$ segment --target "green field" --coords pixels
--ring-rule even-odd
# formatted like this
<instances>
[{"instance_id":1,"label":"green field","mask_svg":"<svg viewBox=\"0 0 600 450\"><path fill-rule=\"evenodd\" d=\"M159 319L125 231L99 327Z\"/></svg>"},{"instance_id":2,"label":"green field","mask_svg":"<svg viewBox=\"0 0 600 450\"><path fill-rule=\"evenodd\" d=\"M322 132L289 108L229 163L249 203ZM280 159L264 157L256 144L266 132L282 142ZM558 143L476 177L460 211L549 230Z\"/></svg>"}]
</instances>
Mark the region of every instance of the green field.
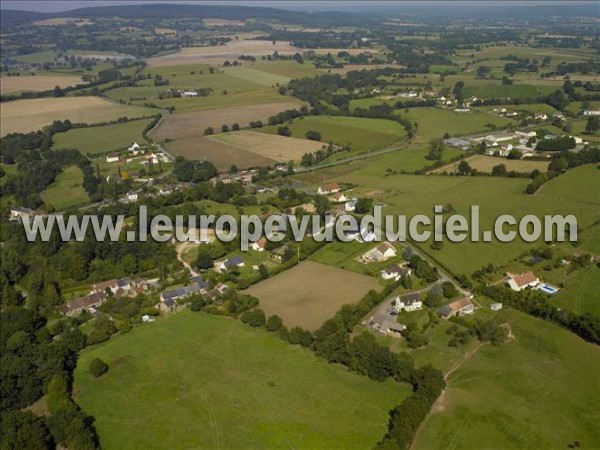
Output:
<instances>
[{"instance_id":1,"label":"green field","mask_svg":"<svg viewBox=\"0 0 600 450\"><path fill-rule=\"evenodd\" d=\"M492 84L488 84L481 86L470 86L468 82L467 82L463 91L466 98L473 96L484 99L499 98L525 98L530 99L549 94L560 88L560 86L545 86L530 84L516 84L510 85Z\"/></svg>"},{"instance_id":2,"label":"green field","mask_svg":"<svg viewBox=\"0 0 600 450\"><path fill-rule=\"evenodd\" d=\"M504 310L496 318L497 323L510 323L515 339L499 348L486 344L467 357L461 365L448 375L448 387L433 407L432 413L422 426L411 448L418 449L449 448L554 449L565 448L574 441L580 441L582 448L600 448L600 434L597 424L600 419L597 406L600 401L600 353L597 346L585 342L573 334L554 325L512 310Z\"/></svg>"},{"instance_id":3,"label":"green field","mask_svg":"<svg viewBox=\"0 0 600 450\"><path fill-rule=\"evenodd\" d=\"M577 314L590 313L600 316L600 299L599 295L600 289L600 269L593 265L568 277L564 282L564 287L556 296L552 297L552 303L557 306L562 308L571 310ZM540 276L544 277L543 271Z\"/></svg>"},{"instance_id":4,"label":"green field","mask_svg":"<svg viewBox=\"0 0 600 450\"><path fill-rule=\"evenodd\" d=\"M285 76L272 73L256 69L254 67L246 66L239 66L237 67L233 67L225 68L224 70L227 75L241 80L245 80L265 86L285 85L291 78Z\"/></svg>"},{"instance_id":5,"label":"green field","mask_svg":"<svg viewBox=\"0 0 600 450\"><path fill-rule=\"evenodd\" d=\"M381 159L373 163L361 162L320 171L299 179L320 183L319 179L357 184L353 192L356 197L368 196L386 205L382 213L394 215L405 214L409 219L414 215L425 214L432 218L435 205L451 204L457 213L469 218L471 205L480 205L480 230L493 230L494 219L503 214L513 215L517 220L527 214L532 214L542 219L544 215L560 214L574 214L580 227L587 227L597 221L600 199L596 194L600 173L596 167L591 165L573 169L549 182L534 195L522 194L529 180L523 179L480 177L453 177L445 176L392 174L385 177L386 169ZM508 243L497 242L471 242L467 239L460 243L444 242L442 250L431 250L428 243L419 244L421 248L454 274L464 273L468 274L490 263L497 265L506 264L535 245L516 239ZM402 154L402 150L385 156L386 160ZM365 164L360 167L353 164Z\"/></svg>"},{"instance_id":6,"label":"green field","mask_svg":"<svg viewBox=\"0 0 600 450\"><path fill-rule=\"evenodd\" d=\"M81 205L89 202L89 197L82 185L83 181L83 175L81 171L78 167L73 165L67 167L58 175L56 180L40 195L45 203L52 206L58 211L62 211L68 208Z\"/></svg>"},{"instance_id":7,"label":"green field","mask_svg":"<svg viewBox=\"0 0 600 450\"><path fill-rule=\"evenodd\" d=\"M153 120L149 119L147 120L137 120L119 124L99 127L78 128L62 133L58 133L53 136L53 148L58 149L70 149L74 148L79 150L85 154L93 154L104 153L125 148L136 141L141 145L144 141L142 135L143 130Z\"/></svg>"},{"instance_id":8,"label":"green field","mask_svg":"<svg viewBox=\"0 0 600 450\"><path fill-rule=\"evenodd\" d=\"M491 124L497 127L502 127L514 122L508 119L492 114L487 114L482 112L472 111L469 113L461 114L450 110L430 107L424 107L420 108L411 108L406 113L404 109L396 113L407 118L418 125L416 133L418 139L428 141L434 138L441 138L446 132L453 136L459 136L488 131L486 125Z\"/></svg>"},{"instance_id":9,"label":"green field","mask_svg":"<svg viewBox=\"0 0 600 450\"><path fill-rule=\"evenodd\" d=\"M333 142L339 145L350 145L352 150L362 151L371 150L388 146L403 139L405 135L404 128L398 123L390 120L336 116L310 116L294 120L292 124L288 125L292 132L293 137L303 138L307 132L311 130L321 133L323 142ZM270 126L258 130L273 134L277 132L277 126Z\"/></svg>"},{"instance_id":10,"label":"green field","mask_svg":"<svg viewBox=\"0 0 600 450\"><path fill-rule=\"evenodd\" d=\"M316 358L312 353L299 347L293 347L267 332L252 329L232 319L188 312L184 312L137 328L130 332L82 352L75 373L74 389L77 401L87 413L94 416L102 447L107 449L178 448L345 448L372 448L387 429L388 411L409 394L411 388L390 381L378 383ZM109 364L109 372L98 380L88 373L89 362L98 356Z\"/></svg>"}]
</instances>

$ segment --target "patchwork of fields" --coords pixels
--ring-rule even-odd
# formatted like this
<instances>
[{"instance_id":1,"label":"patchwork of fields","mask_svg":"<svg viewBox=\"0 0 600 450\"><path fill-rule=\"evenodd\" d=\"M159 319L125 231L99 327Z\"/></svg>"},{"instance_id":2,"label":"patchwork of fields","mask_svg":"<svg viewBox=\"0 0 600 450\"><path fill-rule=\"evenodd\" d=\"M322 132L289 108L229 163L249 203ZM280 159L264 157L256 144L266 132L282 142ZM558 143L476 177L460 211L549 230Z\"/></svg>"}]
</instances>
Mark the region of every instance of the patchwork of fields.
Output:
<instances>
[{"instance_id":1,"label":"patchwork of fields","mask_svg":"<svg viewBox=\"0 0 600 450\"><path fill-rule=\"evenodd\" d=\"M248 448L372 448L386 431L389 411L410 394L410 387L390 381L376 382L321 360L307 350L289 345L276 336L250 328L233 319L189 312L185 312L139 328L81 353L75 373L74 391L77 401L87 413L94 416L102 447L107 449L178 448L195 448L202 447L235 449ZM95 380L88 371L89 361L98 356L109 364L109 372Z\"/></svg>"},{"instance_id":2,"label":"patchwork of fields","mask_svg":"<svg viewBox=\"0 0 600 450\"><path fill-rule=\"evenodd\" d=\"M371 289L380 290L378 282L370 277L312 261L304 261L295 267L250 287L245 293L257 297L260 301L260 307L269 315L276 314L280 316L287 327L300 326L312 331L317 329L337 312L342 305L356 303Z\"/></svg>"},{"instance_id":3,"label":"patchwork of fields","mask_svg":"<svg viewBox=\"0 0 600 450\"><path fill-rule=\"evenodd\" d=\"M308 131L316 131L321 134L323 142L332 142L341 146L348 145L354 150L360 151L371 150L388 146L403 139L405 135L404 128L398 123L390 120L335 116L308 116L294 120L289 126L293 137L304 137ZM278 127L272 126L263 128L258 131L269 133L276 133Z\"/></svg>"},{"instance_id":4,"label":"patchwork of fields","mask_svg":"<svg viewBox=\"0 0 600 450\"><path fill-rule=\"evenodd\" d=\"M144 107L120 105L97 97L63 97L61 98L46 98L14 101L3 104L0 113L0 134L3 136L10 133L36 131L50 124L55 120L69 120L74 123L94 123L115 120L121 117L136 118L146 116L156 115L158 110Z\"/></svg>"}]
</instances>

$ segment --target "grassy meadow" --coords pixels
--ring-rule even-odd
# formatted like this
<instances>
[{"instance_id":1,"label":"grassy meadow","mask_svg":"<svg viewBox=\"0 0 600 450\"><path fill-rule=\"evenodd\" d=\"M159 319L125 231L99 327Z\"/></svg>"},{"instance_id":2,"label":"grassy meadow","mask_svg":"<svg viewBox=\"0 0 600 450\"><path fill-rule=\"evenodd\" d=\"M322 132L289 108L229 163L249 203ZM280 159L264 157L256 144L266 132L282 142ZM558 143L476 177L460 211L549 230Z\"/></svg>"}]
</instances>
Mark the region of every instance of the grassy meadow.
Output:
<instances>
[{"instance_id":1,"label":"grassy meadow","mask_svg":"<svg viewBox=\"0 0 600 450\"><path fill-rule=\"evenodd\" d=\"M73 165L64 168L62 172L58 174L55 181L42 192L41 197L46 204L52 206L58 211L60 211L89 202L89 196L82 186L83 180L83 174L77 166Z\"/></svg>"},{"instance_id":2,"label":"grassy meadow","mask_svg":"<svg viewBox=\"0 0 600 450\"><path fill-rule=\"evenodd\" d=\"M189 312L184 312L138 328L82 352L75 373L74 389L76 400L87 413L94 416L102 447L107 449L178 448L208 447L233 449L252 448L372 448L386 431L389 411L410 393L410 387L389 381L378 383L321 360L308 351L288 344L265 331L252 329L233 319ZM88 371L89 361L98 356L109 364L109 372L95 380Z\"/></svg>"},{"instance_id":3,"label":"grassy meadow","mask_svg":"<svg viewBox=\"0 0 600 450\"><path fill-rule=\"evenodd\" d=\"M56 133L53 137L53 149L69 149L73 148L78 149L85 154L93 154L104 153L125 148L136 141L141 145L144 141L142 134L144 129L153 119L143 119L118 124L99 127L76 128L62 133Z\"/></svg>"},{"instance_id":4,"label":"grassy meadow","mask_svg":"<svg viewBox=\"0 0 600 450\"><path fill-rule=\"evenodd\" d=\"M447 376L448 387L433 407L430 415L422 425L411 449L454 448L551 449L564 448L578 440L583 448L599 448L600 434L596 425L600 418L597 405L600 400L600 353L597 346L585 342L573 334L554 325L512 310L504 310L494 319L498 324L509 323L514 337L512 341L499 347L487 344L468 354Z\"/></svg>"}]
</instances>

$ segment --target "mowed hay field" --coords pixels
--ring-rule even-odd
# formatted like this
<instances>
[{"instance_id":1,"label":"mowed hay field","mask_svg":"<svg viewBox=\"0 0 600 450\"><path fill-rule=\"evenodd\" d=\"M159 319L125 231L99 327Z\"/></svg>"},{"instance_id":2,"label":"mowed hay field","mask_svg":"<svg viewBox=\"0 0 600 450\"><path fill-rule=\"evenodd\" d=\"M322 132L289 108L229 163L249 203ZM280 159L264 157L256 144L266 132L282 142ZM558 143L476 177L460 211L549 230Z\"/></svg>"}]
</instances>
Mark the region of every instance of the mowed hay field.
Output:
<instances>
[{"instance_id":1,"label":"mowed hay field","mask_svg":"<svg viewBox=\"0 0 600 450\"><path fill-rule=\"evenodd\" d=\"M136 141L141 145L145 142L142 136L143 131L152 119L143 119L112 125L108 125L100 127L75 128L66 132L56 133L53 137L53 149L70 149L75 148L86 154L94 154L112 151L124 148Z\"/></svg>"},{"instance_id":2,"label":"mowed hay field","mask_svg":"<svg viewBox=\"0 0 600 450\"><path fill-rule=\"evenodd\" d=\"M339 145L350 145L351 149L359 151L371 150L388 146L403 139L405 135L404 128L398 123L390 120L339 116L308 116L301 118L295 119L291 125L286 125L292 130L292 137L304 138L307 131L316 131L322 134L322 142L332 142ZM258 131L276 134L278 126L267 126Z\"/></svg>"},{"instance_id":3,"label":"mowed hay field","mask_svg":"<svg viewBox=\"0 0 600 450\"><path fill-rule=\"evenodd\" d=\"M152 67L171 66L196 63L215 64L221 64L228 60L232 61L237 60L239 56L244 55L260 56L272 54L276 51L282 55L296 53L297 49L284 41L277 41L274 45L272 41L262 40L239 40L230 42L225 45L217 46L193 47L188 47L182 48L180 52L152 58L148 59L148 65Z\"/></svg>"},{"instance_id":4,"label":"mowed hay field","mask_svg":"<svg viewBox=\"0 0 600 450\"><path fill-rule=\"evenodd\" d=\"M136 118L146 116L155 115L158 110L144 107L120 105L100 98L91 97L76 97L46 98L14 101L3 103L0 114L0 132L2 136L11 133L19 132L23 133L40 130L45 126L49 125L55 120L69 120L74 123L95 123L114 120L120 117Z\"/></svg>"},{"instance_id":5,"label":"mowed hay field","mask_svg":"<svg viewBox=\"0 0 600 450\"><path fill-rule=\"evenodd\" d=\"M264 330L252 329L233 319L186 311L137 328L99 345L85 349L80 355L74 377L74 397L85 412L93 416L102 447L106 449L136 449L211 448L215 449L278 448L319 449L332 448L371 449L386 431L389 411L410 394L410 387L390 381L379 383L326 362L300 346L292 346ZM89 372L89 362L98 356L110 366L106 374L95 380Z\"/></svg>"},{"instance_id":6,"label":"mowed hay field","mask_svg":"<svg viewBox=\"0 0 600 450\"><path fill-rule=\"evenodd\" d=\"M491 173L493 168L494 167L501 164L505 165L508 172L513 171L523 173L528 173L537 170L544 172L548 169L549 162L543 161L536 161L524 159L522 160L512 160L483 155L474 155L464 159L472 168L484 173ZM448 165L437 168L431 173L453 173L457 171L460 162L455 162Z\"/></svg>"},{"instance_id":7,"label":"mowed hay field","mask_svg":"<svg viewBox=\"0 0 600 450\"><path fill-rule=\"evenodd\" d=\"M267 315L276 314L280 316L287 327L300 326L312 331L318 329L324 322L330 318L345 304L357 303L370 289L380 289L378 282L373 278L327 265L311 261L304 261L293 268L250 287L245 293L258 297L260 305Z\"/></svg>"},{"instance_id":8,"label":"mowed hay field","mask_svg":"<svg viewBox=\"0 0 600 450\"><path fill-rule=\"evenodd\" d=\"M276 161L283 162L294 160L300 160L304 154L314 152L326 146L322 142L268 134L245 130L243 131L226 133L210 136L207 138L230 145L239 149L249 151Z\"/></svg>"},{"instance_id":9,"label":"mowed hay field","mask_svg":"<svg viewBox=\"0 0 600 450\"><path fill-rule=\"evenodd\" d=\"M578 440L582 448L596 449L600 447L600 430L597 425L600 418L597 406L600 402L600 349L569 332L554 325L513 310L504 310L494 319L498 324L510 323L515 340L498 347L487 344L481 347L447 377L448 387L432 408L432 412L422 425L411 448L415 450L441 448L473 449L480 448L482 442L487 443L487 448L508 449L561 449Z\"/></svg>"},{"instance_id":10,"label":"mowed hay field","mask_svg":"<svg viewBox=\"0 0 600 450\"><path fill-rule=\"evenodd\" d=\"M202 136L206 128L213 127L216 132L220 131L222 125L226 123L230 128L232 124L237 123L241 126L245 126L251 121L266 119L271 116L287 109L293 109L300 106L299 102L289 101L252 105L244 105L193 112L185 113L177 113L167 116L152 132L152 137L156 140L162 141L168 138L174 140L190 137L195 137Z\"/></svg>"},{"instance_id":11,"label":"mowed hay field","mask_svg":"<svg viewBox=\"0 0 600 450\"><path fill-rule=\"evenodd\" d=\"M276 161L261 155L225 144L216 140L198 136L181 139L167 143L165 146L169 152L176 156L182 156L190 160L207 160L212 162L219 171L228 171L233 163L240 169L250 168L262 166L272 166Z\"/></svg>"},{"instance_id":12,"label":"mowed hay field","mask_svg":"<svg viewBox=\"0 0 600 450\"><path fill-rule=\"evenodd\" d=\"M75 76L61 75L27 75L25 76L4 76L0 77L0 94L6 94L27 91L39 91L50 90L57 86L62 88L75 85L81 82L81 78Z\"/></svg>"}]
</instances>

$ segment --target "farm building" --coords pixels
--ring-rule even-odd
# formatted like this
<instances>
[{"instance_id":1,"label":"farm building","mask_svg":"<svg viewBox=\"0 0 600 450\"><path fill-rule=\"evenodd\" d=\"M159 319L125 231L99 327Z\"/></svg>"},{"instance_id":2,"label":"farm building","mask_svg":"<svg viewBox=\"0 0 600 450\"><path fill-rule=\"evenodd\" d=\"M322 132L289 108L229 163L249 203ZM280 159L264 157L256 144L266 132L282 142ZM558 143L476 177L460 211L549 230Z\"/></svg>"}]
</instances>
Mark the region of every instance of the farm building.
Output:
<instances>
[{"instance_id":1,"label":"farm building","mask_svg":"<svg viewBox=\"0 0 600 450\"><path fill-rule=\"evenodd\" d=\"M449 138L444 140L446 144L459 149L464 150L468 149L470 147L470 143L468 140L461 138Z\"/></svg>"},{"instance_id":2,"label":"farm building","mask_svg":"<svg viewBox=\"0 0 600 450\"><path fill-rule=\"evenodd\" d=\"M190 91L185 91L181 93L182 97L196 97L198 96L198 92L189 90Z\"/></svg>"},{"instance_id":3,"label":"farm building","mask_svg":"<svg viewBox=\"0 0 600 450\"><path fill-rule=\"evenodd\" d=\"M388 335L395 336L401 336L402 331L406 329L405 325L397 323L391 320L384 320L381 325L379 329L380 332Z\"/></svg>"},{"instance_id":4,"label":"farm building","mask_svg":"<svg viewBox=\"0 0 600 450\"><path fill-rule=\"evenodd\" d=\"M74 316L80 314L84 310L92 308L98 308L107 298L106 292L95 292L87 295L70 301L65 305L58 308L60 312L64 315L70 316Z\"/></svg>"},{"instance_id":5,"label":"farm building","mask_svg":"<svg viewBox=\"0 0 600 450\"><path fill-rule=\"evenodd\" d=\"M320 185L317 192L320 195L325 195L332 194L336 193L340 191L340 187L338 183L327 183L329 184Z\"/></svg>"},{"instance_id":6,"label":"farm building","mask_svg":"<svg viewBox=\"0 0 600 450\"><path fill-rule=\"evenodd\" d=\"M120 158L119 159L119 154L115 153L110 153L106 155L106 161L107 163L118 162Z\"/></svg>"},{"instance_id":7,"label":"farm building","mask_svg":"<svg viewBox=\"0 0 600 450\"><path fill-rule=\"evenodd\" d=\"M130 278L125 277L120 279L114 279L94 284L91 291L93 293L97 293L101 292L104 293L108 290L114 295L122 295L127 292L133 289L134 285Z\"/></svg>"},{"instance_id":8,"label":"farm building","mask_svg":"<svg viewBox=\"0 0 600 450\"><path fill-rule=\"evenodd\" d=\"M422 303L421 298L419 292L416 292L396 297L392 302L392 307L395 311L399 313L403 310L408 312L420 310L422 309Z\"/></svg>"},{"instance_id":9,"label":"farm building","mask_svg":"<svg viewBox=\"0 0 600 450\"><path fill-rule=\"evenodd\" d=\"M502 309L503 305L502 303L494 303L490 305L490 309L493 311L498 311Z\"/></svg>"},{"instance_id":10,"label":"farm building","mask_svg":"<svg viewBox=\"0 0 600 450\"><path fill-rule=\"evenodd\" d=\"M584 116L600 116L600 110L584 110L583 113Z\"/></svg>"},{"instance_id":11,"label":"farm building","mask_svg":"<svg viewBox=\"0 0 600 450\"><path fill-rule=\"evenodd\" d=\"M474 313L474 306L468 298L464 297L449 304L442 307L439 311L440 316L445 319L448 319L455 316L460 316Z\"/></svg>"},{"instance_id":12,"label":"farm building","mask_svg":"<svg viewBox=\"0 0 600 450\"><path fill-rule=\"evenodd\" d=\"M540 280L535 275L533 272L529 271L519 275L509 275L508 279L508 283L511 289L516 291L520 291L528 287L534 287L538 285Z\"/></svg>"}]
</instances>

